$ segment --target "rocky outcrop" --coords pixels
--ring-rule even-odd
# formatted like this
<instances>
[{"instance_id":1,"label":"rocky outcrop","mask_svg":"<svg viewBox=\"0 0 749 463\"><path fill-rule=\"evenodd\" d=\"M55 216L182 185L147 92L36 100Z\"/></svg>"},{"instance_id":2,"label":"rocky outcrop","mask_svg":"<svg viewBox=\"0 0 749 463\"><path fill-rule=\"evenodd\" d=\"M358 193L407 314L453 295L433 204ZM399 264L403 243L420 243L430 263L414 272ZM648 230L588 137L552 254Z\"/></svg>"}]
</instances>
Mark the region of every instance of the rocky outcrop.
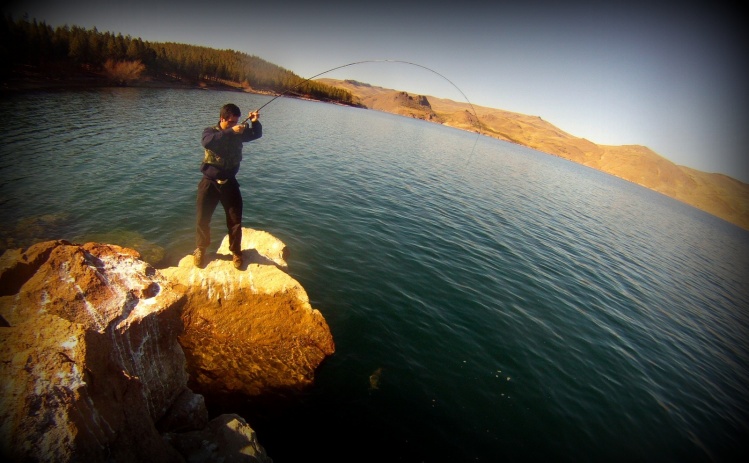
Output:
<instances>
[{"instance_id":1,"label":"rocky outcrop","mask_svg":"<svg viewBox=\"0 0 749 463\"><path fill-rule=\"evenodd\" d=\"M190 463L204 463L212 462L221 463L225 462L272 463L271 459L267 457L264 450L259 444L255 433L243 418L235 414L224 414L211 421L204 429L182 433L169 433L164 436L166 440L183 455L187 456Z\"/></svg>"},{"instance_id":2,"label":"rocky outcrop","mask_svg":"<svg viewBox=\"0 0 749 463\"><path fill-rule=\"evenodd\" d=\"M205 269L195 268L191 256L184 257L177 266L162 270L165 277L186 287L186 301L181 314L186 330L179 338L188 360L192 389L203 394L233 394L258 395L305 388L313 382L315 370L326 357L333 354L335 349L331 333L321 313L310 306L309 299L303 287L285 272L287 252L286 246L270 234L243 228L242 244L244 264L240 271L233 267L226 237L217 252L210 256Z\"/></svg>"},{"instance_id":3,"label":"rocky outcrop","mask_svg":"<svg viewBox=\"0 0 749 463\"><path fill-rule=\"evenodd\" d=\"M332 338L321 314L312 308L302 287L285 273L285 245L263 232L245 231L245 269L235 270L220 251L206 269L195 269L187 258L178 267L159 271L142 261L136 251L114 245L90 243L79 245L64 241L43 242L24 250L9 250L0 259L0 442L1 459L11 461L235 461L270 462L249 425L237 415L222 415L209 422L204 397L187 386L192 383L211 392L222 391L256 394L277 388L299 388L311 383L315 367L334 350Z\"/></svg>"}]
</instances>

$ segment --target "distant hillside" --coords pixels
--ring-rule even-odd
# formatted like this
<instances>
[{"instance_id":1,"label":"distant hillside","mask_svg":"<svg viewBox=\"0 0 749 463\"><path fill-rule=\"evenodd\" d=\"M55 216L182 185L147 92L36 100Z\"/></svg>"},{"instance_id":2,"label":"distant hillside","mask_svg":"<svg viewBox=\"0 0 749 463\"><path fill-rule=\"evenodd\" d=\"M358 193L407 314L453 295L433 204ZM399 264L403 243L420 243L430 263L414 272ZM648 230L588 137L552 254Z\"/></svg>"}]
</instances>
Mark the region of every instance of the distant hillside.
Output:
<instances>
[{"instance_id":1,"label":"distant hillside","mask_svg":"<svg viewBox=\"0 0 749 463\"><path fill-rule=\"evenodd\" d=\"M414 95L350 80L344 81L326 78L317 80L322 83L349 91L357 102L368 108L425 120L471 131L479 130L484 135L518 144L567 159L627 180L688 204L749 230L749 185L722 174L707 173L675 164L644 146L636 145L613 146L599 145L567 133L538 117L473 105L478 117L478 123L469 104L430 96Z\"/></svg>"}]
</instances>

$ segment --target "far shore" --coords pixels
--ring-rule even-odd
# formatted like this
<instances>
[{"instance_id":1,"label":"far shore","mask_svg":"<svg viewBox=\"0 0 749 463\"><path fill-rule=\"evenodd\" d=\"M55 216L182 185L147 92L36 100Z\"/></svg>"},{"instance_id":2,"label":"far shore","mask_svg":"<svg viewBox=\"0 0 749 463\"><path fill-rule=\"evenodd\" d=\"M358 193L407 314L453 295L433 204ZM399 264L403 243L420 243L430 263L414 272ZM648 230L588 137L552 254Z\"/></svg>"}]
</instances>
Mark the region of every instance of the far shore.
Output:
<instances>
[{"instance_id":1,"label":"far shore","mask_svg":"<svg viewBox=\"0 0 749 463\"><path fill-rule=\"evenodd\" d=\"M10 76L0 80L0 92L6 93L17 93L33 91L58 90L73 90L91 88L122 87L148 88L202 89L273 95L278 94L273 92L258 91L243 87L238 83L219 81L194 81L174 76L163 75L158 77L148 76L122 84L116 82L110 79L102 73L98 71L49 69L45 70L29 66L25 66L14 69Z\"/></svg>"},{"instance_id":2,"label":"far shore","mask_svg":"<svg viewBox=\"0 0 749 463\"><path fill-rule=\"evenodd\" d=\"M621 178L663 194L714 215L749 231L749 185L727 176L707 173L676 165L646 147L635 146L600 146L564 133L538 117L533 117L487 108L490 112L496 112L494 132L484 134L570 160ZM42 68L27 66L19 66L7 77L0 79L0 95L38 91L58 91L121 87L176 89L196 89L238 92L272 96L279 96L278 92L256 90L236 82L213 80L196 81L175 76L146 77L122 84L113 81L101 72L64 66L60 68ZM359 94L344 86L355 98L362 98ZM398 114L397 107L381 110ZM287 94L291 98L311 99L294 94ZM601 163L605 157L608 163Z\"/></svg>"}]
</instances>

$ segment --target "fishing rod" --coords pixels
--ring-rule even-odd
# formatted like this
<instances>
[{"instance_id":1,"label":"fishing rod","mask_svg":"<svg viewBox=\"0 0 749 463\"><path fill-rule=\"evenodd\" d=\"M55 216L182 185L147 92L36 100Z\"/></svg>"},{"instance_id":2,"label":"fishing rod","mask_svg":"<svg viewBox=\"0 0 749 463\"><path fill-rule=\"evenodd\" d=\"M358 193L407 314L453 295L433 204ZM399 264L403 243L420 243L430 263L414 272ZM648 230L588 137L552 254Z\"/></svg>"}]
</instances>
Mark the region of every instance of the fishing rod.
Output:
<instances>
[{"instance_id":1,"label":"fishing rod","mask_svg":"<svg viewBox=\"0 0 749 463\"><path fill-rule=\"evenodd\" d=\"M454 83L449 79L440 73L426 66L420 64L402 60L388 59L374 59L372 60L365 60L349 63L332 68L312 76L300 82L294 86L277 95L262 105L250 114L242 123L245 124L250 120L253 114L258 113L262 109L267 106L278 98L287 94L303 85L311 80L333 71L352 66L367 63L379 63L384 62L405 64L415 66L424 69L437 75L445 80L453 86L464 98L470 107L475 118L477 131L477 137L467 163L470 161L481 133L479 119L476 111L473 105L463 91Z\"/></svg>"},{"instance_id":2,"label":"fishing rod","mask_svg":"<svg viewBox=\"0 0 749 463\"><path fill-rule=\"evenodd\" d=\"M278 98L287 94L303 85L311 80L333 71L352 66L367 63L389 62L406 64L422 68L439 76L445 80L458 90L469 105L478 123L478 117L475 109L469 99L461 89L449 79L438 72L426 66L407 61L388 59L376 59L374 60L366 60L349 63L332 68L315 75L304 80L280 94L277 95L270 100L259 107L253 112L258 112ZM248 116L243 122L249 120L251 116ZM480 134L480 126L477 126L477 128Z\"/></svg>"}]
</instances>

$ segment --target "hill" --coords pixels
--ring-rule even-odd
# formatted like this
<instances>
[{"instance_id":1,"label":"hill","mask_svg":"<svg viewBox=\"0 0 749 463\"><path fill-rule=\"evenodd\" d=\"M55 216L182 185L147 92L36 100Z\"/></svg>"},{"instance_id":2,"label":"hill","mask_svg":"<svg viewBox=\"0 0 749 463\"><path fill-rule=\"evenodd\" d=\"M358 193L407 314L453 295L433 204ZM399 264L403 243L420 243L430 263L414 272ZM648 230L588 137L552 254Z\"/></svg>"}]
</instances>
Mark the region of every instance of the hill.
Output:
<instances>
[{"instance_id":1,"label":"hill","mask_svg":"<svg viewBox=\"0 0 749 463\"><path fill-rule=\"evenodd\" d=\"M749 185L722 174L708 173L677 165L644 146L636 145L613 146L596 144L584 138L579 138L565 132L537 116L532 116L429 96L411 94L354 81L323 78L319 82L348 91L354 96L356 102L368 108L429 121L466 130L477 131L484 135L529 147L545 153L561 157L621 178L658 192L685 203L749 230Z\"/></svg>"}]
</instances>

